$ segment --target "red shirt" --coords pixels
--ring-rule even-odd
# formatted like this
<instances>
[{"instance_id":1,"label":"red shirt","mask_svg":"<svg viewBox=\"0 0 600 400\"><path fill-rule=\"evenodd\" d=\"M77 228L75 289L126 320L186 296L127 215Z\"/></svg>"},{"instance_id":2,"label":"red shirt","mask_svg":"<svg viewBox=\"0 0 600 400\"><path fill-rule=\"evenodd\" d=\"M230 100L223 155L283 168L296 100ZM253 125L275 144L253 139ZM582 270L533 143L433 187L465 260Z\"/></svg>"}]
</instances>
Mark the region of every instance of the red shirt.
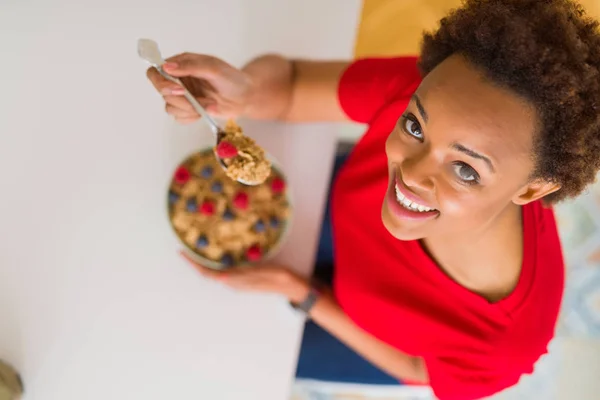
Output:
<instances>
[{"instance_id":1,"label":"red shirt","mask_svg":"<svg viewBox=\"0 0 600 400\"><path fill-rule=\"evenodd\" d=\"M424 251L418 241L399 241L384 228L380 215L381 205L388 186L388 167L384 149L385 141L421 80L413 57L388 59L368 59L354 62L344 74L339 85L339 101L350 119L369 124L368 131L356 146L340 173L334 187L332 209L336 269L334 283L335 294L342 308L358 326L383 341L408 354L425 358L432 390L441 399L476 399L490 395L515 384L523 373L531 373L536 360L547 351L547 344L553 336L563 290L564 272L562 253L553 212L536 202L523 207L524 257L520 279L514 291L503 300L493 303L461 286L447 276Z\"/></svg>"}]
</instances>

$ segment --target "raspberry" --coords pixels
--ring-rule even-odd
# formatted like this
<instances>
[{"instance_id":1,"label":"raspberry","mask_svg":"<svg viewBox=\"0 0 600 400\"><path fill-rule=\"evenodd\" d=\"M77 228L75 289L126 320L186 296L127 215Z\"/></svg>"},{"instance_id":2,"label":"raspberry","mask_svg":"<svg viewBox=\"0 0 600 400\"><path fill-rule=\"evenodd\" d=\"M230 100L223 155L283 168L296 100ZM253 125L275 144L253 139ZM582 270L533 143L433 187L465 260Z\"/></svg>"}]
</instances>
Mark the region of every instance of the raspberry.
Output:
<instances>
[{"instance_id":1,"label":"raspberry","mask_svg":"<svg viewBox=\"0 0 600 400\"><path fill-rule=\"evenodd\" d=\"M209 216L214 214L215 210L215 207L213 202L208 200L203 202L199 210L202 214Z\"/></svg>"},{"instance_id":2,"label":"raspberry","mask_svg":"<svg viewBox=\"0 0 600 400\"><path fill-rule=\"evenodd\" d=\"M252 245L246 252L246 257L248 261L258 261L262 257L262 253L261 248L257 245Z\"/></svg>"},{"instance_id":3,"label":"raspberry","mask_svg":"<svg viewBox=\"0 0 600 400\"><path fill-rule=\"evenodd\" d=\"M231 143L227 141L222 141L217 145L216 150L217 155L221 158L232 158L236 156L237 156L238 152L236 147Z\"/></svg>"},{"instance_id":4,"label":"raspberry","mask_svg":"<svg viewBox=\"0 0 600 400\"><path fill-rule=\"evenodd\" d=\"M284 180L280 178L274 178L272 182L271 183L271 188L272 192L277 194L281 193L285 190L286 184Z\"/></svg>"},{"instance_id":5,"label":"raspberry","mask_svg":"<svg viewBox=\"0 0 600 400\"><path fill-rule=\"evenodd\" d=\"M247 193L243 192L238 192L234 197L232 203L233 201L234 206L242 210L244 210L248 208L249 202L249 198Z\"/></svg>"},{"instance_id":6,"label":"raspberry","mask_svg":"<svg viewBox=\"0 0 600 400\"><path fill-rule=\"evenodd\" d=\"M188 182L191 176L190 172L184 167L181 167L176 170L174 177L175 182L178 184L184 184Z\"/></svg>"}]
</instances>

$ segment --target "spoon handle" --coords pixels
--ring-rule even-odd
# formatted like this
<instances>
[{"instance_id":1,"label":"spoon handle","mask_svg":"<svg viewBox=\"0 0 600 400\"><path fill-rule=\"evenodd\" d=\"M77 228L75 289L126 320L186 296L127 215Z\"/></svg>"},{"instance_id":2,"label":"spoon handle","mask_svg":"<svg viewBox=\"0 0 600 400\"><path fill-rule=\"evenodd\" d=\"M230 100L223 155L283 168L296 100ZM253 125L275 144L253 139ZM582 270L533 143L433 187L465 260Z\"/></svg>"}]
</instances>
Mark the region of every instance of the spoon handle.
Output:
<instances>
[{"instance_id":1,"label":"spoon handle","mask_svg":"<svg viewBox=\"0 0 600 400\"><path fill-rule=\"evenodd\" d=\"M220 129L218 125L197 100L189 91L182 82L181 80L166 73L161 67L157 67L158 72L166 79L179 85L184 89L184 96L191 104L195 110L209 126L217 139Z\"/></svg>"}]
</instances>

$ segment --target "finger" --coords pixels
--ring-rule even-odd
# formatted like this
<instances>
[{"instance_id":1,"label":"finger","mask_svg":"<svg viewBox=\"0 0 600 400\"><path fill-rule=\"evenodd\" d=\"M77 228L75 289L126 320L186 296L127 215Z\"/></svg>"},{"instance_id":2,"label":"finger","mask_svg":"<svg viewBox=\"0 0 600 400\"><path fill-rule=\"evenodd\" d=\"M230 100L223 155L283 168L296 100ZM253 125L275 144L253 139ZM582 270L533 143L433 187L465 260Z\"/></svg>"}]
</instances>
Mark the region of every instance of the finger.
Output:
<instances>
[{"instance_id":1,"label":"finger","mask_svg":"<svg viewBox=\"0 0 600 400\"><path fill-rule=\"evenodd\" d=\"M218 60L211 56L189 53L184 53L172 57L166 60L167 61L163 66L164 70L170 74L176 77L194 76L194 77L211 79L216 74L217 70Z\"/></svg>"},{"instance_id":2,"label":"finger","mask_svg":"<svg viewBox=\"0 0 600 400\"><path fill-rule=\"evenodd\" d=\"M186 110L179 108L167 103L165 106L165 111L176 118L194 118L194 117L198 118L198 114L194 111Z\"/></svg>"},{"instance_id":3,"label":"finger","mask_svg":"<svg viewBox=\"0 0 600 400\"><path fill-rule=\"evenodd\" d=\"M147 70L147 77L158 92L164 95L177 94L183 94L183 89L178 85L165 79L153 66Z\"/></svg>"},{"instance_id":4,"label":"finger","mask_svg":"<svg viewBox=\"0 0 600 400\"><path fill-rule=\"evenodd\" d=\"M197 114L194 108L191 104L186 98L182 96L171 95L164 96L165 102L177 108L189 111L190 113ZM196 97L197 101L206 109L208 110L215 106L214 100L206 98L200 97Z\"/></svg>"},{"instance_id":5,"label":"finger","mask_svg":"<svg viewBox=\"0 0 600 400\"><path fill-rule=\"evenodd\" d=\"M256 280L238 279L232 276L228 276L223 282L223 283L232 288L237 290L257 292L266 292L273 293L278 291L277 287L271 283L260 280Z\"/></svg>"},{"instance_id":6,"label":"finger","mask_svg":"<svg viewBox=\"0 0 600 400\"><path fill-rule=\"evenodd\" d=\"M194 123L200 119L199 115L195 117L191 118L183 118L175 117L175 121L180 124L185 125L189 125Z\"/></svg>"}]
</instances>

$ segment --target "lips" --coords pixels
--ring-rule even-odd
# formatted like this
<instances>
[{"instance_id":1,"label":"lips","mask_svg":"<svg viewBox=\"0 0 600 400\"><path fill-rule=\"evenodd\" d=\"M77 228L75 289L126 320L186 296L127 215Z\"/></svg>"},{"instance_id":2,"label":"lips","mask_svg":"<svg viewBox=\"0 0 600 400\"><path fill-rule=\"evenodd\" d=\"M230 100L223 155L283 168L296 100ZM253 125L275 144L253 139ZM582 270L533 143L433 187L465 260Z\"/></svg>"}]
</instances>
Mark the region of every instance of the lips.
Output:
<instances>
[{"instance_id":1,"label":"lips","mask_svg":"<svg viewBox=\"0 0 600 400\"><path fill-rule=\"evenodd\" d=\"M409 200L403 193L401 189L396 184L395 186L396 200L403 206L408 209L412 211L421 212L425 212L434 211L435 209L426 206L420 202L414 201Z\"/></svg>"},{"instance_id":2,"label":"lips","mask_svg":"<svg viewBox=\"0 0 600 400\"><path fill-rule=\"evenodd\" d=\"M423 212L438 211L427 202L415 194L409 191L401 179L400 176L396 175L395 183L394 187L396 195L396 199L401 205L410 210L418 212Z\"/></svg>"},{"instance_id":3,"label":"lips","mask_svg":"<svg viewBox=\"0 0 600 400\"><path fill-rule=\"evenodd\" d=\"M420 220L434 218L439 215L439 211L432 207L431 204L422 199L409 190L402 181L400 177L398 175L394 181L394 185L390 185L388 196L388 202L389 210L397 217L404 220Z\"/></svg>"}]
</instances>

